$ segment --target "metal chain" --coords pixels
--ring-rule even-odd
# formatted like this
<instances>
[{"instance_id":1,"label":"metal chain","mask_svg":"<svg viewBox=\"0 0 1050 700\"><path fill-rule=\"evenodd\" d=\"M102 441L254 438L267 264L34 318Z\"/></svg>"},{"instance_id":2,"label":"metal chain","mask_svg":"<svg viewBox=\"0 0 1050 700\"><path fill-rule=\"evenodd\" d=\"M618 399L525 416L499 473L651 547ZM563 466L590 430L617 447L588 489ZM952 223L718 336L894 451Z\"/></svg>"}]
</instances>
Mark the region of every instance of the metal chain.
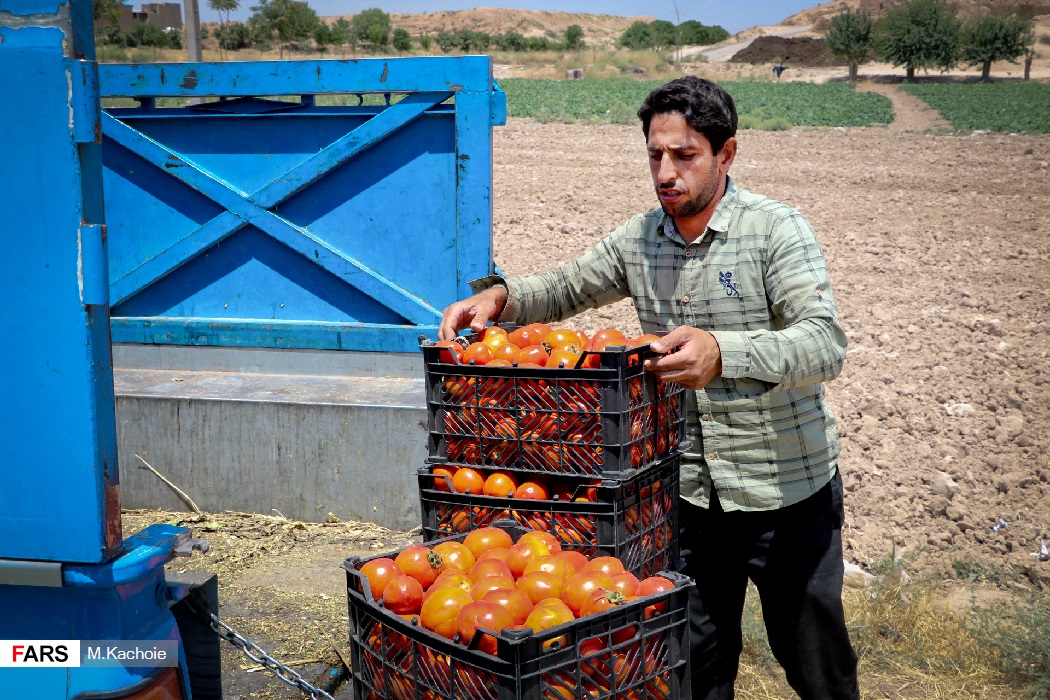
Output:
<instances>
[{"instance_id":1,"label":"metal chain","mask_svg":"<svg viewBox=\"0 0 1050 700\"><path fill-rule=\"evenodd\" d=\"M312 685L293 669L276 660L253 642L239 634L210 610L201 607L191 596L188 601L199 614L206 615L210 618L210 627L217 635L236 647L244 654L255 662L260 664L273 673L277 679L289 686L296 688L312 700L335 700L327 692Z\"/></svg>"}]
</instances>

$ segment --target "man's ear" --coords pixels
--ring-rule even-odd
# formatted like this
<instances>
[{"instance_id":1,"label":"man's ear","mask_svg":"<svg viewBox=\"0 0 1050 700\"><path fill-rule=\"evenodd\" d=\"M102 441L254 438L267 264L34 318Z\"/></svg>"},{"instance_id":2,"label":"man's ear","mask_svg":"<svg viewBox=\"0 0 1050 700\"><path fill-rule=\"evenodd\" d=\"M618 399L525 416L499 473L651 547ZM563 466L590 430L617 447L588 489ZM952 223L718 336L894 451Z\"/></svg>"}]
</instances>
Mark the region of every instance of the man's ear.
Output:
<instances>
[{"instance_id":1,"label":"man's ear","mask_svg":"<svg viewBox=\"0 0 1050 700\"><path fill-rule=\"evenodd\" d=\"M730 137L723 145L718 155L719 169L721 174L726 175L735 159L738 145L735 137Z\"/></svg>"}]
</instances>

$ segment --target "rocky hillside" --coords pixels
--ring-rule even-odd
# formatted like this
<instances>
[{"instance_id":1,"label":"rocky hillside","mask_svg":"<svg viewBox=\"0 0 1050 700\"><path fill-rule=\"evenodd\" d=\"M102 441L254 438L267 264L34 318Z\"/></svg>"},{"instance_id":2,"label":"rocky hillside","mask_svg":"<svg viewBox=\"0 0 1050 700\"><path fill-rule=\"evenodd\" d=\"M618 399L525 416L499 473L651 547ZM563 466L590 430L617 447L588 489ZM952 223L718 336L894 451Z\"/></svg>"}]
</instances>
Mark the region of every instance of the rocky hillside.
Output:
<instances>
[{"instance_id":1,"label":"rocky hillside","mask_svg":"<svg viewBox=\"0 0 1050 700\"><path fill-rule=\"evenodd\" d=\"M634 21L652 21L655 17L647 16L621 17L616 15L509 9L478 8L469 10L411 14L390 14L394 28L403 28L415 37L424 34L432 35L457 30L468 30L494 34L516 32L526 37L553 36L562 37L567 27L577 24L584 29L584 41L589 45L612 45Z\"/></svg>"},{"instance_id":2,"label":"rocky hillside","mask_svg":"<svg viewBox=\"0 0 1050 700\"><path fill-rule=\"evenodd\" d=\"M831 18L847 9L860 9L868 12L876 17L881 16L888 9L900 3L904 0L833 0L795 14L784 20L781 24L792 26L811 26L820 31L826 30L830 23ZM950 0L950 4L956 8L963 17L991 12L1004 13L1020 10L1035 15L1043 15L1050 14L1050 1L1021 2L1015 0Z\"/></svg>"}]
</instances>

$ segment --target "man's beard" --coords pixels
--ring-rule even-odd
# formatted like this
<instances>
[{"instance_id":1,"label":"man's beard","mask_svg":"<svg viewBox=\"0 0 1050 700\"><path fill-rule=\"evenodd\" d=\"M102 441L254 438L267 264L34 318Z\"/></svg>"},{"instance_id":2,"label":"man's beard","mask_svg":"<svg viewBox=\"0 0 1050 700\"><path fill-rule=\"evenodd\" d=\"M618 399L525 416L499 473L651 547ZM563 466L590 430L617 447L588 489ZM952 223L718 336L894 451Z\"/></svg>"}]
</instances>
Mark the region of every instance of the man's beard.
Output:
<instances>
[{"instance_id":1,"label":"man's beard","mask_svg":"<svg viewBox=\"0 0 1050 700\"><path fill-rule=\"evenodd\" d=\"M709 206L718 190L719 183L717 179L710 189L702 191L694 198L686 203L677 205L675 210L670 209L666 204L661 203L662 208L667 215L675 219L687 219L699 213ZM658 197L660 191L658 187L657 192Z\"/></svg>"}]
</instances>

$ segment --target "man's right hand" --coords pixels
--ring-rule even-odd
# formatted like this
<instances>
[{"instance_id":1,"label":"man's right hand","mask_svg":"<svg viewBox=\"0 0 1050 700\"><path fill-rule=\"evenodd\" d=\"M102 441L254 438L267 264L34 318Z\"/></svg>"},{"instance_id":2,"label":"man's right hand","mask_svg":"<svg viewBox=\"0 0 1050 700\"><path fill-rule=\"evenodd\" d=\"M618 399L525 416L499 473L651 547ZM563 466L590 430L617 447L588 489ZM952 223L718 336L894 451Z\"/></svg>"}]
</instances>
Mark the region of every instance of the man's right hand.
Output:
<instances>
[{"instance_id":1,"label":"man's right hand","mask_svg":"<svg viewBox=\"0 0 1050 700\"><path fill-rule=\"evenodd\" d=\"M508 296L508 289L500 284L484 290L468 298L452 304L444 309L438 335L441 340L454 338L460 330L469 327L476 332L482 331L490 320L497 321L507 302Z\"/></svg>"}]
</instances>

